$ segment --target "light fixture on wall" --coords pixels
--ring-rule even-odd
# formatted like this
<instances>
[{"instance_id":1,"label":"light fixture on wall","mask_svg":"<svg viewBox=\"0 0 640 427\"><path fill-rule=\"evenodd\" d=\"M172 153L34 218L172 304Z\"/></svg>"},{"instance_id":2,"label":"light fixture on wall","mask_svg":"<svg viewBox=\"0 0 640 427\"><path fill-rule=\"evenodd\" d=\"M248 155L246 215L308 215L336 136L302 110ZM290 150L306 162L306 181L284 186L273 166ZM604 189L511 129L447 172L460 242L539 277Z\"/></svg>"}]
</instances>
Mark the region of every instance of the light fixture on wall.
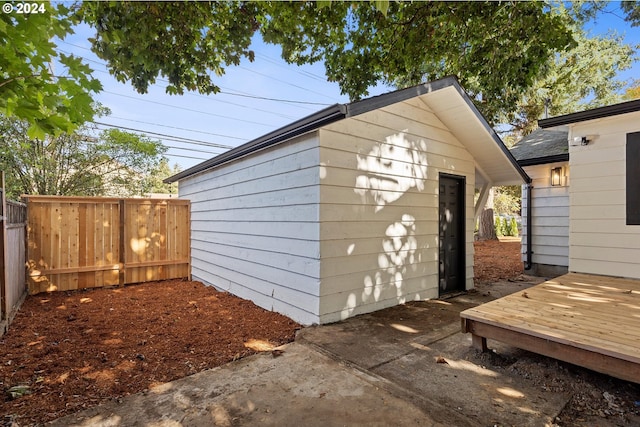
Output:
<instances>
[{"instance_id":1,"label":"light fixture on wall","mask_svg":"<svg viewBox=\"0 0 640 427\"><path fill-rule=\"evenodd\" d=\"M551 169L551 185L554 186L561 186L562 184L562 174L563 168L561 167L555 167Z\"/></svg>"},{"instance_id":2,"label":"light fixture on wall","mask_svg":"<svg viewBox=\"0 0 640 427\"><path fill-rule=\"evenodd\" d=\"M597 135L587 135L583 136L577 136L573 137L570 141L570 145L575 146L586 146L599 136Z\"/></svg>"}]
</instances>

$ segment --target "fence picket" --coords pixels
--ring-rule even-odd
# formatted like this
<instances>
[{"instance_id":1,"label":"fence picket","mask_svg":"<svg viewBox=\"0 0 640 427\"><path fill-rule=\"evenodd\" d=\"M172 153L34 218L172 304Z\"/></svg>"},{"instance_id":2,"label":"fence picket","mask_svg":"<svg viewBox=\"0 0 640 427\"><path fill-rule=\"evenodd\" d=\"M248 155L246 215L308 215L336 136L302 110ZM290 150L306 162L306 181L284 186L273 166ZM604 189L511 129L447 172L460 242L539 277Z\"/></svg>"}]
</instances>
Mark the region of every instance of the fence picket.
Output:
<instances>
[{"instance_id":1,"label":"fence picket","mask_svg":"<svg viewBox=\"0 0 640 427\"><path fill-rule=\"evenodd\" d=\"M123 199L46 196L28 196L29 214L29 275L28 284L30 293L57 290L66 290L119 285L190 276L189 241L189 201L177 199Z\"/></svg>"},{"instance_id":2,"label":"fence picket","mask_svg":"<svg viewBox=\"0 0 640 427\"><path fill-rule=\"evenodd\" d=\"M26 295L25 259L26 217L26 204L6 200L5 193L5 187L4 172L0 172L0 337L5 333Z\"/></svg>"}]
</instances>

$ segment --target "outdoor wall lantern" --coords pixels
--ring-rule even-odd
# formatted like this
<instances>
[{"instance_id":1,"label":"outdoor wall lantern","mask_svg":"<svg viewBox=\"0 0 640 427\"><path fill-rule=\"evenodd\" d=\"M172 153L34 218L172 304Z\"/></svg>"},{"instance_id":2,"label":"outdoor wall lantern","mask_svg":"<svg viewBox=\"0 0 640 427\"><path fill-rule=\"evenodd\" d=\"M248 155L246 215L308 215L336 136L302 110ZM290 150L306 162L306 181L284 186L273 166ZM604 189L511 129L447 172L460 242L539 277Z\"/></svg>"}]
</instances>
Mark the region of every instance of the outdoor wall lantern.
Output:
<instances>
[{"instance_id":1,"label":"outdoor wall lantern","mask_svg":"<svg viewBox=\"0 0 640 427\"><path fill-rule=\"evenodd\" d=\"M551 185L554 186L561 186L562 184L562 167L555 167L551 169Z\"/></svg>"}]
</instances>

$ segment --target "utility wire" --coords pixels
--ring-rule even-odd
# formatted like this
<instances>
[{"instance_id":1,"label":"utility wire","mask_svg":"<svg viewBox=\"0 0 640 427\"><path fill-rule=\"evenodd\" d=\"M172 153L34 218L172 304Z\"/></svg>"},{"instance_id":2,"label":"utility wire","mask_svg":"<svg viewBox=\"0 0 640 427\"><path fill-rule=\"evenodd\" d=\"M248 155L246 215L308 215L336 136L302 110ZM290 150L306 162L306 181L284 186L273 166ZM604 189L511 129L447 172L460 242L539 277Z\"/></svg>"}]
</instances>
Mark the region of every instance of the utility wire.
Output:
<instances>
[{"instance_id":1,"label":"utility wire","mask_svg":"<svg viewBox=\"0 0 640 427\"><path fill-rule=\"evenodd\" d=\"M193 159L197 160L202 161L208 160L208 158L197 157L191 156L182 155L174 154L165 154L166 156L182 158Z\"/></svg>"},{"instance_id":2,"label":"utility wire","mask_svg":"<svg viewBox=\"0 0 640 427\"><path fill-rule=\"evenodd\" d=\"M155 126L185 131L195 133L205 134L215 136L233 139L242 140L242 141L246 140L245 138L209 132L173 126L156 123L138 120L130 119L113 115L109 115L108 117L116 119Z\"/></svg>"},{"instance_id":3,"label":"utility wire","mask_svg":"<svg viewBox=\"0 0 640 427\"><path fill-rule=\"evenodd\" d=\"M316 102L292 100L259 96L246 94L236 90L220 86L223 90L218 93L234 96L245 97L254 99L258 99L270 101L279 102L298 104L309 105L328 106L333 104ZM91 49L75 44L64 41L60 41L63 43L74 47L92 52ZM78 55L74 55L80 57L86 60L106 67L106 63L98 61ZM321 93L312 91L307 88L296 86L294 86L325 97L328 97L326 95ZM289 83L264 74L262 74L267 77L287 84ZM169 83L169 81L159 77L157 80L162 82ZM311 73L304 71L300 73L307 73L317 79L317 76ZM74 53L66 52L61 50L61 52L68 54L72 54ZM111 74L107 71L100 71L109 74ZM233 92L227 92L224 90L229 90ZM326 80L320 79L324 82ZM334 99L329 97L327 98Z\"/></svg>"},{"instance_id":4,"label":"utility wire","mask_svg":"<svg viewBox=\"0 0 640 427\"><path fill-rule=\"evenodd\" d=\"M287 81L276 78L267 74L256 71L240 65L237 67L246 71L263 76L265 77L296 88L310 92L329 99L333 99L333 98L323 93L314 91L308 88L302 86L296 85Z\"/></svg>"},{"instance_id":5,"label":"utility wire","mask_svg":"<svg viewBox=\"0 0 640 427\"><path fill-rule=\"evenodd\" d=\"M323 82L326 82L326 78L305 70L296 69L296 68L292 69L288 66L284 64L280 61L272 58L266 55L260 53L256 53L256 57L260 58L265 61L269 62L281 68L296 72L297 73L311 79Z\"/></svg>"},{"instance_id":6,"label":"utility wire","mask_svg":"<svg viewBox=\"0 0 640 427\"><path fill-rule=\"evenodd\" d=\"M237 118L208 112L201 111L184 107L169 104L151 100L144 99L128 95L120 94L115 92L109 91L102 91L105 93L126 98L149 103L186 111L192 112L200 114L232 120L250 124L255 125L263 126L273 128L273 124L269 124L247 120Z\"/></svg>"},{"instance_id":7,"label":"utility wire","mask_svg":"<svg viewBox=\"0 0 640 427\"><path fill-rule=\"evenodd\" d=\"M131 131L137 132L141 132L147 134L154 135L158 137L165 137L171 139L180 140L177 142L194 143L201 145L204 145L212 147L227 149L233 148L233 146L219 144L188 138L149 131L127 127L100 122L94 121L95 124L115 128Z\"/></svg>"}]
</instances>

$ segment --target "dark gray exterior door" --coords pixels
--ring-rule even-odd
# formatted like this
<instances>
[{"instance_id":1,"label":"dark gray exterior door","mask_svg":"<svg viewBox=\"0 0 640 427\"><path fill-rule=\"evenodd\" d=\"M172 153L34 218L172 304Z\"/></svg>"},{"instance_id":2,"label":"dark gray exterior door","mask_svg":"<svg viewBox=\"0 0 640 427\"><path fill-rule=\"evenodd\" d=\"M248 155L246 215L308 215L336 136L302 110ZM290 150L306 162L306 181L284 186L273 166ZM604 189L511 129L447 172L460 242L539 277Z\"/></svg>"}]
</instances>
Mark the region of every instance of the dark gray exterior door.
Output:
<instances>
[{"instance_id":1,"label":"dark gray exterior door","mask_svg":"<svg viewBox=\"0 0 640 427\"><path fill-rule=\"evenodd\" d=\"M439 295L465 290L465 208L464 204L465 178L440 173L439 180Z\"/></svg>"}]
</instances>

